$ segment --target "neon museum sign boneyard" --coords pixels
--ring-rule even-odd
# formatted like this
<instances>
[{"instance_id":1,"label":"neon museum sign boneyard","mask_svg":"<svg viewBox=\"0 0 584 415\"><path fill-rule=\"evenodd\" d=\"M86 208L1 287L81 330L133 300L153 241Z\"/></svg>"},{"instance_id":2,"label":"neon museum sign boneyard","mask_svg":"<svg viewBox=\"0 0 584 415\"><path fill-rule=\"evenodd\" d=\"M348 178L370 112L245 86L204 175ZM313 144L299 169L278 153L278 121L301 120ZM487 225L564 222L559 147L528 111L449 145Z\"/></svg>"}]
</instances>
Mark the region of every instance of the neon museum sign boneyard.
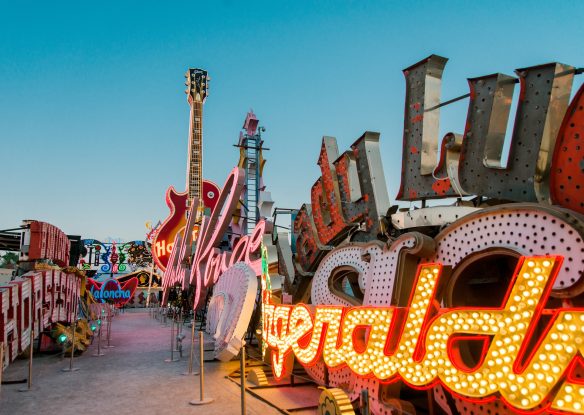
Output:
<instances>
[{"instance_id":1,"label":"neon museum sign boneyard","mask_svg":"<svg viewBox=\"0 0 584 415\"><path fill-rule=\"evenodd\" d=\"M343 306L332 302L319 305L275 305L264 299L263 336L272 351L273 369L277 378L285 375L284 357L292 352L300 362L308 366L323 361L330 368L348 367L357 377L388 383L400 379L408 386L425 389L441 384L465 400L485 403L499 396L512 408L519 411L584 413L584 383L572 376L584 356L584 310L572 307L544 308L550 297L565 298L582 294L578 255L573 252L582 249L583 223L573 212L584 213L580 185L584 184L584 173L577 163L582 152L576 141L583 135L583 87L568 106L574 71L569 65L551 64L518 70L521 90L508 164L502 169L502 143L512 100L514 78L499 74L469 80L470 100L464 137L450 132L444 138L439 160L437 151L439 86L446 60L434 55L405 70L406 88L403 164L399 200L411 201L466 195L481 195L489 198L519 202L482 210L492 218L516 216L525 227L533 214L547 226L547 239L509 237L497 241L478 225L480 218L471 223L477 239L460 249L460 239L450 238L455 244L442 247L443 260L419 263L409 298L401 306L385 305ZM323 174L311 189L312 204L302 205L295 222L297 278L316 279L321 264L345 248L334 248L359 226L355 240L374 244L380 228L378 219L390 205L379 153L379 134L367 132L340 157L333 137L324 137L318 163ZM193 256L193 235L177 236L163 284L166 288L177 283L196 286L195 308L200 305L207 288L217 281L223 272L238 261L248 262L259 276L262 262L257 256L265 224L260 224L251 236L242 238L230 253L220 252L218 247L243 187L243 172L236 168L229 176L212 217L204 217ZM500 247L522 254L501 307L440 307L437 290L446 266L454 267L465 260L457 251L474 253ZM459 343L482 343L481 359L471 366L459 354ZM396 273L390 281L399 281L408 273L382 264L385 274ZM366 288L385 298L390 287L372 284ZM535 326L547 317L550 321L541 330ZM564 257L575 265L560 269ZM438 245L449 237L438 235L433 241ZM399 240L383 248L390 253ZM557 289L557 282L566 283L567 290ZM550 202L564 209L532 202ZM539 249L547 256L536 256ZM561 245L567 252L553 248ZM454 258L450 264L443 258Z\"/></svg>"},{"instance_id":2,"label":"neon museum sign boneyard","mask_svg":"<svg viewBox=\"0 0 584 415\"><path fill-rule=\"evenodd\" d=\"M584 413L584 382L573 374L584 365L584 309L570 306L569 301L559 308L545 309L553 289L559 299L582 294L581 255L583 229L581 218L565 209L526 203L505 205L487 210L491 217L517 217L515 233L520 231L518 223L533 213L544 222L542 239L526 237L518 243L509 236L479 249L502 247L522 253L501 307L440 307L437 291L444 269L441 263L419 263L406 306L276 305L263 295L263 337L272 352L273 372L278 379L286 375L286 356L292 353L307 368L323 360L327 368L349 368L354 375L387 383L401 380L412 388L428 389L441 383L457 397L473 402L487 403L498 396L515 411ZM508 166L500 169L502 144L513 91L512 78L500 74L469 80L471 95L464 138L451 133L444 138L440 161L436 149L439 116L425 114L439 104L439 83L446 60L434 55L404 71L407 83L402 180L398 200L413 200L473 194L520 202L548 201L583 214L582 194L576 191L584 182L584 169L577 166L583 152L580 147L571 147L584 131L584 86L567 107L575 68L557 63L518 70L521 92ZM330 247L347 238L348 230L358 222L365 235L379 232L378 218L387 199L378 150L378 134L367 132L344 154L339 157L334 138L324 137L319 162L323 174L311 189L312 205L304 205L296 218L297 247L296 266L306 275L317 275L321 264L343 249ZM567 266L562 255L526 255L532 247L549 251L548 239L556 239L558 246L574 236L574 243L566 248ZM480 359L471 366L460 354L459 344L477 341L483 347ZM555 286L561 272L571 273L570 288L562 291ZM455 258L460 247L447 245ZM487 239L488 231L474 236ZM465 225L478 226L480 218ZM555 228L561 221L560 234L556 236ZM387 274L395 271L385 263ZM361 197L350 193L357 188Z\"/></svg>"}]
</instances>

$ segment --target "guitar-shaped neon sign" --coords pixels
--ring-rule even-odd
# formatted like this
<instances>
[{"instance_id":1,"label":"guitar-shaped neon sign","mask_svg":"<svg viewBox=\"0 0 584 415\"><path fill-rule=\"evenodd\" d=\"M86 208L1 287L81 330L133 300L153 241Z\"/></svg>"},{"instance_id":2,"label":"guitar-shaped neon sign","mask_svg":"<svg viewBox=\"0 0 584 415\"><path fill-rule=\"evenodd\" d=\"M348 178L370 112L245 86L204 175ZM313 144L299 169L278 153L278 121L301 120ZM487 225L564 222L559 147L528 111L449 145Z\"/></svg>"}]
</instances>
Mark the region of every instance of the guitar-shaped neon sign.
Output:
<instances>
[{"instance_id":1,"label":"guitar-shaped neon sign","mask_svg":"<svg viewBox=\"0 0 584 415\"><path fill-rule=\"evenodd\" d=\"M203 147L202 142L202 123L203 105L208 95L209 78L206 70L190 68L185 75L187 88L186 92L190 108L190 117L189 140L186 191L178 194L173 185L169 187L166 193L166 203L170 210L170 214L160 226L154 237L152 248L153 258L160 269L165 270L172 250L175 237L178 233L183 231L187 223L186 219L188 208L195 197L202 201L202 205L199 210L214 210L220 190L216 184L202 178Z\"/></svg>"}]
</instances>

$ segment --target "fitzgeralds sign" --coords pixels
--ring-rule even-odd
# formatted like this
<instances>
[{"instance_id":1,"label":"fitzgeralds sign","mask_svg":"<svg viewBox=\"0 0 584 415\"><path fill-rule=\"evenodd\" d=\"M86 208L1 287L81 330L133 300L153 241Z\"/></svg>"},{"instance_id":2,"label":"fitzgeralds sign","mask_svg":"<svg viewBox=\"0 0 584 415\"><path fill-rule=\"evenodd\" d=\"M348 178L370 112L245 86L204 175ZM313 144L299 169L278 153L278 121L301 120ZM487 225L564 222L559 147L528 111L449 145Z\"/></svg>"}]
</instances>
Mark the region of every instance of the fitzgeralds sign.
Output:
<instances>
[{"instance_id":1,"label":"fitzgeralds sign","mask_svg":"<svg viewBox=\"0 0 584 415\"><path fill-rule=\"evenodd\" d=\"M401 380L413 388L431 388L439 382L456 395L469 400L488 400L499 396L514 409L535 412L548 411L584 414L584 382L573 375L583 363L584 349L584 309L571 308L543 309L562 261L560 256L521 258L501 308L468 307L452 309L440 309L435 298L442 271L441 264L424 264L420 266L407 307L352 307L334 306L274 305L264 298L263 330L264 340L272 350L273 373L278 379L284 376L286 355L292 352L303 365L310 365L322 360L330 368L348 367L355 375L374 378L386 382ZM461 357L459 346L464 342L481 342L483 352L478 362L471 366ZM544 316L550 320L543 332L535 333L536 322Z\"/></svg>"},{"instance_id":2,"label":"fitzgeralds sign","mask_svg":"<svg viewBox=\"0 0 584 415\"><path fill-rule=\"evenodd\" d=\"M87 284L87 289L89 290L96 301L104 303L110 303L119 307L129 302L133 296L137 286L138 286L138 279L134 276L121 286L119 282L115 279L109 279L101 283L89 278Z\"/></svg>"}]
</instances>

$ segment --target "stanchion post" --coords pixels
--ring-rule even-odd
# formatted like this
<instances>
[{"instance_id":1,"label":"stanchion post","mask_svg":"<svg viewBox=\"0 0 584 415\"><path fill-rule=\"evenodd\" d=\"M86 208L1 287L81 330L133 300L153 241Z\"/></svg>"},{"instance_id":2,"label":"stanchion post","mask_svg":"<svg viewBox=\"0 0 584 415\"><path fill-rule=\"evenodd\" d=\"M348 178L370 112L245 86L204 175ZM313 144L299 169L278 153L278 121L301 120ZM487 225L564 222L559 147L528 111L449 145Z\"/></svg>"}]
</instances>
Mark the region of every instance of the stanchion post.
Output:
<instances>
[{"instance_id":1,"label":"stanchion post","mask_svg":"<svg viewBox=\"0 0 584 415\"><path fill-rule=\"evenodd\" d=\"M170 339L170 347L171 355L169 359L165 359L165 362L170 363L179 361L179 359L175 359L174 356L174 329L174 319L171 319L171 327L170 334L171 332Z\"/></svg>"},{"instance_id":2,"label":"stanchion post","mask_svg":"<svg viewBox=\"0 0 584 415\"><path fill-rule=\"evenodd\" d=\"M214 401L214 398L205 398L204 395L204 336L203 331L199 331L200 355L200 396L199 400L193 400L188 403L194 405L201 405L208 404Z\"/></svg>"},{"instance_id":3,"label":"stanchion post","mask_svg":"<svg viewBox=\"0 0 584 415\"><path fill-rule=\"evenodd\" d=\"M173 316L173 320L175 323L176 331L175 329L174 346L174 351L176 352L180 352L178 339L181 328L181 315L177 316L175 313ZM179 356L182 357L182 354Z\"/></svg>"},{"instance_id":4,"label":"stanchion post","mask_svg":"<svg viewBox=\"0 0 584 415\"><path fill-rule=\"evenodd\" d=\"M0 342L0 392L1 390L2 378L4 367L4 343L2 342Z\"/></svg>"},{"instance_id":5,"label":"stanchion post","mask_svg":"<svg viewBox=\"0 0 584 415\"><path fill-rule=\"evenodd\" d=\"M113 348L116 346L110 345L111 333L111 327L113 314L111 308L108 308L108 312L107 332L107 345L104 347L109 348Z\"/></svg>"},{"instance_id":6,"label":"stanchion post","mask_svg":"<svg viewBox=\"0 0 584 415\"><path fill-rule=\"evenodd\" d=\"M195 340L195 322L193 318L192 322L191 339L191 344L189 361L188 366L188 371L183 373L183 375L187 376L194 375L199 375L199 372L193 371L194 350Z\"/></svg>"},{"instance_id":7,"label":"stanchion post","mask_svg":"<svg viewBox=\"0 0 584 415\"><path fill-rule=\"evenodd\" d=\"M2 378L4 367L4 343L2 342L0 342L0 392L1 390Z\"/></svg>"},{"instance_id":8,"label":"stanchion post","mask_svg":"<svg viewBox=\"0 0 584 415\"><path fill-rule=\"evenodd\" d=\"M97 352L92 355L96 357L103 356L105 355L101 352L101 339L102 325L102 321L100 318L98 325L99 323L98 334L98 345Z\"/></svg>"},{"instance_id":9,"label":"stanchion post","mask_svg":"<svg viewBox=\"0 0 584 415\"><path fill-rule=\"evenodd\" d=\"M63 368L62 371L67 372L79 371L79 368L73 368L73 361L75 349L75 341L77 324L77 320L76 318L73 324L73 330L72 339L71 352L69 362L69 368Z\"/></svg>"},{"instance_id":10,"label":"stanchion post","mask_svg":"<svg viewBox=\"0 0 584 415\"><path fill-rule=\"evenodd\" d=\"M32 379L33 357L33 352L34 346L33 348L34 336L34 324L32 324L31 327L30 334L29 357L28 368L28 372L27 387L25 388L19 389L20 392L28 392L32 390Z\"/></svg>"},{"instance_id":11,"label":"stanchion post","mask_svg":"<svg viewBox=\"0 0 584 415\"><path fill-rule=\"evenodd\" d=\"M244 415L246 414L246 401L245 397L246 391L246 378L245 371L246 359L246 355L245 340L241 339L241 344L240 370L241 395L241 414Z\"/></svg>"}]
</instances>

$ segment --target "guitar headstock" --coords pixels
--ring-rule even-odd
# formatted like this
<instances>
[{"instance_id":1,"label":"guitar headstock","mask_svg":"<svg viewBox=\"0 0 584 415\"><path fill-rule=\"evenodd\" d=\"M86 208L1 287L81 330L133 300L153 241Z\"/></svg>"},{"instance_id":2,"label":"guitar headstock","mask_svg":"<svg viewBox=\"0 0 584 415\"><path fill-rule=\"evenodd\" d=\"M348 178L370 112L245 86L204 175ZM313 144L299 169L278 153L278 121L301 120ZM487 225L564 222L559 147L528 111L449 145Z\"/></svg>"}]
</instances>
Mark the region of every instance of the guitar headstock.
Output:
<instances>
[{"instance_id":1,"label":"guitar headstock","mask_svg":"<svg viewBox=\"0 0 584 415\"><path fill-rule=\"evenodd\" d=\"M204 103L204 102L208 95L209 83L210 79L208 76L207 71L201 69L195 68L189 68L185 75L186 79L185 85L188 87L185 91L187 95L189 102L199 102Z\"/></svg>"}]
</instances>

